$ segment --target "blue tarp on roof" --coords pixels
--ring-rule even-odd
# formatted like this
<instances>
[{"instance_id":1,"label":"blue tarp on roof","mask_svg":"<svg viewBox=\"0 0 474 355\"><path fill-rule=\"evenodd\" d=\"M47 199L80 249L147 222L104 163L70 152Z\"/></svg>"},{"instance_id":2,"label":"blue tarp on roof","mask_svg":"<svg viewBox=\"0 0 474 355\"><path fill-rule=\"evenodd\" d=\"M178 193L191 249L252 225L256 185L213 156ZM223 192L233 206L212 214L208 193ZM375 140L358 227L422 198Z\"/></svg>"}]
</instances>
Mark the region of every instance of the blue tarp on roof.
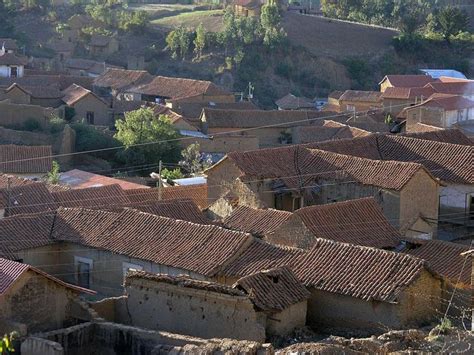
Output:
<instances>
[{"instance_id":1,"label":"blue tarp on roof","mask_svg":"<svg viewBox=\"0 0 474 355\"><path fill-rule=\"evenodd\" d=\"M429 75L435 79L437 79L443 76L444 77L448 77L462 79L467 79L465 75L462 73L456 70L448 69L420 69L420 71L428 75Z\"/></svg>"}]
</instances>

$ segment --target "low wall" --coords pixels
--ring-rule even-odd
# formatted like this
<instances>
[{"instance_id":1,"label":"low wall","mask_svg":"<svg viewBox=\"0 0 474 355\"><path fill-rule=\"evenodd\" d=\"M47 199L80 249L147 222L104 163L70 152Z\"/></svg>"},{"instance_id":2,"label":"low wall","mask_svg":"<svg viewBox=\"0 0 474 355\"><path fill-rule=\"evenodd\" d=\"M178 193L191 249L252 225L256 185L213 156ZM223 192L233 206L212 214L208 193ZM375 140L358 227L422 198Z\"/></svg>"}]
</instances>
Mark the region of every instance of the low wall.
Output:
<instances>
[{"instance_id":1,"label":"low wall","mask_svg":"<svg viewBox=\"0 0 474 355\"><path fill-rule=\"evenodd\" d=\"M231 339L204 339L163 332L149 330L106 322L95 323L91 322L67 328L40 334L27 338L22 344L22 354L31 355L60 355L64 354L73 355L80 355L93 353L109 355L122 354L132 355L151 354L177 354L187 352L192 349L192 353L221 354L236 354L259 355L274 355L273 347L269 344L263 344L255 342L230 340Z\"/></svg>"}]
</instances>

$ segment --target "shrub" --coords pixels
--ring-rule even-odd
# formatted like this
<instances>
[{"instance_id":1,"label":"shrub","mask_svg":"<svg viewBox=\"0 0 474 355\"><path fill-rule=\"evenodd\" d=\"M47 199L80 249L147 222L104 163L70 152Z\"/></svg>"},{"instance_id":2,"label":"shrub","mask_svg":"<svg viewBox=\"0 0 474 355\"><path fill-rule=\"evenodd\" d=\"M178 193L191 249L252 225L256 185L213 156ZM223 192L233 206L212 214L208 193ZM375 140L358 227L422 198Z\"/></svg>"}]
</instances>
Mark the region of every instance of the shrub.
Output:
<instances>
[{"instance_id":1,"label":"shrub","mask_svg":"<svg viewBox=\"0 0 474 355\"><path fill-rule=\"evenodd\" d=\"M64 129L65 121L59 117L55 116L53 116L49 121L50 132L54 134L60 132Z\"/></svg>"},{"instance_id":2,"label":"shrub","mask_svg":"<svg viewBox=\"0 0 474 355\"><path fill-rule=\"evenodd\" d=\"M32 132L35 131L41 131L42 129L41 125L39 121L33 118L28 118L30 119L25 120L21 128L23 130Z\"/></svg>"},{"instance_id":3,"label":"shrub","mask_svg":"<svg viewBox=\"0 0 474 355\"><path fill-rule=\"evenodd\" d=\"M83 123L75 123L70 126L76 131L76 143L75 148L77 152L81 152L85 151L102 149L107 148L119 147L120 143L110 135L91 126ZM117 150L110 150L106 151L98 152L91 154L100 158L111 161L114 161Z\"/></svg>"}]
</instances>

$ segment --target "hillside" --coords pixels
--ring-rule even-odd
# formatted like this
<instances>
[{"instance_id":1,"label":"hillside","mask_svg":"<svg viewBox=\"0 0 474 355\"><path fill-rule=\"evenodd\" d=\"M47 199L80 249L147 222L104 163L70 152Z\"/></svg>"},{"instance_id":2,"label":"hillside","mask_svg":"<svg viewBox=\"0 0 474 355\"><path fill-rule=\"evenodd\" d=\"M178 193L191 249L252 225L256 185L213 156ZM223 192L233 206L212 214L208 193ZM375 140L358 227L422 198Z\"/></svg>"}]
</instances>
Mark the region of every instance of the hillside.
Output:
<instances>
[{"instance_id":1,"label":"hillside","mask_svg":"<svg viewBox=\"0 0 474 355\"><path fill-rule=\"evenodd\" d=\"M391 44L391 39L399 33L395 30L384 28L371 26L326 18L318 16L310 16L292 12L287 12L284 17L283 25L292 43L303 46L313 54L336 58L352 56L368 56L380 54L388 50Z\"/></svg>"}]
</instances>

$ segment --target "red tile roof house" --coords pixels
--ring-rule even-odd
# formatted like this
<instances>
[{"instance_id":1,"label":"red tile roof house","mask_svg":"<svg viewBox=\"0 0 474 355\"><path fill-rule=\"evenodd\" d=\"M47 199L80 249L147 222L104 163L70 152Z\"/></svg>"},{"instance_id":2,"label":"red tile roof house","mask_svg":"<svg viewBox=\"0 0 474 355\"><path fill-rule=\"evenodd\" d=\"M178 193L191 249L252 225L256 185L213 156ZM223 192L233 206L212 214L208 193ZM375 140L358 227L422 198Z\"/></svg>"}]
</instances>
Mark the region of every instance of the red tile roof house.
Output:
<instances>
[{"instance_id":1,"label":"red tile roof house","mask_svg":"<svg viewBox=\"0 0 474 355\"><path fill-rule=\"evenodd\" d=\"M123 276L129 269L142 270L154 273L164 273L172 275L186 274L194 278L204 280L212 278L227 262L240 253L253 241L249 234L229 230L213 225L205 225L158 216L130 209L126 209L121 212L111 212L79 208L61 208L56 211L44 212L31 215L18 215L0 220L0 256L23 261L59 277L67 282L97 291L101 297L122 295Z\"/></svg>"},{"instance_id":2,"label":"red tile roof house","mask_svg":"<svg viewBox=\"0 0 474 355\"><path fill-rule=\"evenodd\" d=\"M237 198L238 204L256 208L273 208L281 210L292 211L305 206L318 205L372 196L379 202L388 220L404 234L410 235L424 233L434 235L437 229L436 221L438 217L438 194L439 182L422 164L382 160L378 157L369 159L334 153L302 145L282 148L266 149L241 153L231 153L218 163L207 170L208 180L208 196L211 203L231 191ZM337 146L346 140L328 142ZM420 196L419 201L413 196ZM214 211L218 216L220 211Z\"/></svg>"},{"instance_id":3,"label":"red tile roof house","mask_svg":"<svg viewBox=\"0 0 474 355\"><path fill-rule=\"evenodd\" d=\"M256 239L245 251L223 267L217 278L222 283L230 285L240 278L266 268L286 266L292 270L300 281L309 289L312 295L308 302L307 324L316 330L331 328L354 331L361 335L373 334L391 329L418 327L438 320L439 312L444 310L445 305L441 304L441 279L429 266L427 262L412 256L379 249L337 242L325 239L316 239L314 245L309 251L266 243Z\"/></svg>"},{"instance_id":4,"label":"red tile roof house","mask_svg":"<svg viewBox=\"0 0 474 355\"><path fill-rule=\"evenodd\" d=\"M428 84L439 81L435 79L428 75L386 75L379 84L380 86L380 92L385 92L389 88L418 88L423 87Z\"/></svg>"},{"instance_id":5,"label":"red tile roof house","mask_svg":"<svg viewBox=\"0 0 474 355\"><path fill-rule=\"evenodd\" d=\"M425 196L414 193L410 202L413 205L427 203L433 206L439 204L439 221L453 225L461 225L470 223L469 215L474 211L474 206L472 206L474 177L472 166L474 151L473 143L458 130L444 130L444 131L420 133L403 136L377 135L333 142L327 142L316 144L320 149L374 159L393 160L407 162L419 162L434 176L441 182L438 201L430 200ZM426 222L432 223L435 210L433 208L431 216ZM407 209L412 208L408 204Z\"/></svg>"},{"instance_id":6,"label":"red tile roof house","mask_svg":"<svg viewBox=\"0 0 474 355\"><path fill-rule=\"evenodd\" d=\"M474 122L474 101L458 95L437 94L433 94L426 100L416 105L404 108L398 116L406 120L406 132L410 132L414 130L414 126L421 123L442 128L451 128L458 124L462 124L469 121Z\"/></svg>"},{"instance_id":7,"label":"red tile roof house","mask_svg":"<svg viewBox=\"0 0 474 355\"><path fill-rule=\"evenodd\" d=\"M385 249L393 249L401 243L400 234L388 221L374 198L365 198L336 203L299 208L294 212L281 211L272 209L255 209L245 206L237 207L228 217L223 220L223 225L229 228L253 234L271 243L306 249L310 249L318 238L333 240L357 245L368 246Z\"/></svg>"},{"instance_id":8,"label":"red tile roof house","mask_svg":"<svg viewBox=\"0 0 474 355\"><path fill-rule=\"evenodd\" d=\"M2 312L0 323L0 333L5 334L15 330L24 335L36 332L55 330L73 324L90 320L90 316L78 297L82 294L94 295L93 291L66 283L48 274L35 267L22 263L0 258L0 305Z\"/></svg>"}]
</instances>

